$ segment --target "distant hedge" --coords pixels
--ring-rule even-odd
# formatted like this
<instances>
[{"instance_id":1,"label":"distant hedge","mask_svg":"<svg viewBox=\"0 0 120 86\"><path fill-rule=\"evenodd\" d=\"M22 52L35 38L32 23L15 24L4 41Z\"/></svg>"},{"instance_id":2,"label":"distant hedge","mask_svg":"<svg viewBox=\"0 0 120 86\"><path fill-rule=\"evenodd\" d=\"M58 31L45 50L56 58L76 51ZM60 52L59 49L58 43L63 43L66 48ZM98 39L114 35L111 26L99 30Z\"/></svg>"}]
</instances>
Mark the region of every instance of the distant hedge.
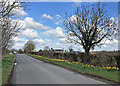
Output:
<instances>
[{"instance_id":1,"label":"distant hedge","mask_svg":"<svg viewBox=\"0 0 120 86\"><path fill-rule=\"evenodd\" d=\"M100 52L98 53L92 53L89 55L89 59L88 64L91 64L95 66L101 66L99 67L106 66L104 67L109 66L114 66L119 67L120 57L118 56L118 52ZM31 54L38 55L45 57L59 59L69 60L70 62L74 61L75 62L79 62L83 63L84 53L77 53L79 54L73 53L59 53L51 51L42 51L38 52L31 52Z\"/></svg>"}]
</instances>

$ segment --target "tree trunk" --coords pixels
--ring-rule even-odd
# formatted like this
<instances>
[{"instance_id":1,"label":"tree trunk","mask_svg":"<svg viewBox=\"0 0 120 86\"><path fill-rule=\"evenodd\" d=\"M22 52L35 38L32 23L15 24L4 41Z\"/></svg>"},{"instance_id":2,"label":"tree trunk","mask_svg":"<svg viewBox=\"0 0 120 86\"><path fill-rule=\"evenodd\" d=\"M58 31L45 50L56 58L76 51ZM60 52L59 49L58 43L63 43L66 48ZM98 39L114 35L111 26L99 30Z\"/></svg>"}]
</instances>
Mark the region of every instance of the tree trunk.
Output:
<instances>
[{"instance_id":1,"label":"tree trunk","mask_svg":"<svg viewBox=\"0 0 120 86\"><path fill-rule=\"evenodd\" d=\"M86 47L85 52L83 63L86 64L89 62L89 50L91 49L87 48Z\"/></svg>"},{"instance_id":2,"label":"tree trunk","mask_svg":"<svg viewBox=\"0 0 120 86\"><path fill-rule=\"evenodd\" d=\"M6 50L4 46L2 49L2 55L5 55L6 52L4 51Z\"/></svg>"},{"instance_id":3,"label":"tree trunk","mask_svg":"<svg viewBox=\"0 0 120 86\"><path fill-rule=\"evenodd\" d=\"M120 55L116 56L115 59L116 59L118 68L120 69Z\"/></svg>"}]
</instances>

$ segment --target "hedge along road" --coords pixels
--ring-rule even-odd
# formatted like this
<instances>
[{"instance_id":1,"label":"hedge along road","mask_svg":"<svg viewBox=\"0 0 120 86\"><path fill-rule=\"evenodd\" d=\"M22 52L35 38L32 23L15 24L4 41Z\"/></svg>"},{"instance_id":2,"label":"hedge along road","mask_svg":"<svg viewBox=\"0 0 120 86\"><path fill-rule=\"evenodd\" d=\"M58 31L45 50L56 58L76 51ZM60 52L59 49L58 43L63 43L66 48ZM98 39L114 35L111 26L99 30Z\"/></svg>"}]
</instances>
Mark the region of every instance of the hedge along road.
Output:
<instances>
[{"instance_id":1,"label":"hedge along road","mask_svg":"<svg viewBox=\"0 0 120 86\"><path fill-rule=\"evenodd\" d=\"M18 63L14 70L12 80L11 79L13 85L14 84L105 84L104 82L98 81L91 78L89 78L79 74L75 74L74 72L69 71L65 69L48 63L44 63L44 62L38 60L26 55L22 54L17 54L16 61Z\"/></svg>"}]
</instances>

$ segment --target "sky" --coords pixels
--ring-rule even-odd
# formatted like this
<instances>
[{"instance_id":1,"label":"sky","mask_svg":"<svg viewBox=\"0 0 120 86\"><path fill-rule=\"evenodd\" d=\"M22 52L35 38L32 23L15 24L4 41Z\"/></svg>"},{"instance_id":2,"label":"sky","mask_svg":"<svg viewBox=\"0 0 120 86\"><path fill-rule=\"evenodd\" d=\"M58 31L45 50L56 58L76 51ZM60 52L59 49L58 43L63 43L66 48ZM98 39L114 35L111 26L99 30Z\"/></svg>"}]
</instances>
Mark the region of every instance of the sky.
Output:
<instances>
[{"instance_id":1,"label":"sky","mask_svg":"<svg viewBox=\"0 0 120 86\"><path fill-rule=\"evenodd\" d=\"M75 51L79 51L83 52L84 51L81 45L72 43L68 43L65 41L66 37L65 28L62 21L65 19L65 13L72 14L74 13L76 7L79 6L83 5L87 5L87 6L95 2L30 2L30 6L26 7L31 10L23 10L18 12L17 15L19 15L20 20L19 18L21 24L23 24L23 28L21 30L18 34L18 36L13 38L15 42L15 43L12 48L18 49L22 49L24 45L28 40L32 40L34 41L36 45L36 49L35 50L37 51L41 49L44 49L45 46L49 46L50 48L59 49L63 49L68 50L68 49L71 45L72 47ZM117 21L118 15L118 3L116 2L100 2L104 5L104 9L107 10L107 16L109 17L115 21ZM117 50L118 48L118 43L117 39L115 39L112 41L107 40L105 44L100 47L102 48L96 47L95 48L93 51L99 51L103 50L110 51Z\"/></svg>"}]
</instances>

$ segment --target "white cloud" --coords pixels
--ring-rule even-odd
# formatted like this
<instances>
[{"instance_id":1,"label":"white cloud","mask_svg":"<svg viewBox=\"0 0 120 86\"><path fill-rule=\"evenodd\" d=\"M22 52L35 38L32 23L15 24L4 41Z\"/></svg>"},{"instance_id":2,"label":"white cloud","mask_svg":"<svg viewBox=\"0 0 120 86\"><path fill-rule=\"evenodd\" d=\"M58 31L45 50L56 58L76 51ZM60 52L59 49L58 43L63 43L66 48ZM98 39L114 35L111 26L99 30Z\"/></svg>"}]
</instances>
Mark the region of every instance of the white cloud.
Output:
<instances>
[{"instance_id":1,"label":"white cloud","mask_svg":"<svg viewBox=\"0 0 120 86\"><path fill-rule=\"evenodd\" d=\"M60 21L55 22L56 25L59 25L63 22L59 20Z\"/></svg>"},{"instance_id":2,"label":"white cloud","mask_svg":"<svg viewBox=\"0 0 120 86\"><path fill-rule=\"evenodd\" d=\"M50 39L44 39L44 40L39 38L37 39L33 39L34 42L38 45L40 45L45 46L50 43L51 44L52 44L52 40ZM38 46L38 47L39 47L40 46Z\"/></svg>"},{"instance_id":3,"label":"white cloud","mask_svg":"<svg viewBox=\"0 0 120 86\"><path fill-rule=\"evenodd\" d=\"M18 37L13 37L13 40L16 42L26 42L26 40Z\"/></svg>"},{"instance_id":4,"label":"white cloud","mask_svg":"<svg viewBox=\"0 0 120 86\"><path fill-rule=\"evenodd\" d=\"M105 44L114 44L112 45L117 44L118 44L118 40L114 39L112 41L108 40L106 40Z\"/></svg>"},{"instance_id":5,"label":"white cloud","mask_svg":"<svg viewBox=\"0 0 120 86\"><path fill-rule=\"evenodd\" d=\"M53 43L52 45L52 40L50 39L43 39L37 38L39 39L33 39L33 40L35 43L37 47L36 46L36 50L44 49L45 45L46 46L52 47Z\"/></svg>"},{"instance_id":6,"label":"white cloud","mask_svg":"<svg viewBox=\"0 0 120 86\"><path fill-rule=\"evenodd\" d=\"M53 41L50 39L45 39L46 43L51 42Z\"/></svg>"},{"instance_id":7,"label":"white cloud","mask_svg":"<svg viewBox=\"0 0 120 86\"><path fill-rule=\"evenodd\" d=\"M116 39L114 39L111 41L107 39L103 45L100 47L102 48L100 48L96 46L94 50L92 51L99 51L103 50L110 51L117 50L118 48L118 40ZM105 40L105 39L104 38L104 40Z\"/></svg>"},{"instance_id":8,"label":"white cloud","mask_svg":"<svg viewBox=\"0 0 120 86\"><path fill-rule=\"evenodd\" d=\"M61 24L63 20L61 16L60 15L56 15L55 19L56 17L55 22L56 25L60 25Z\"/></svg>"},{"instance_id":9,"label":"white cloud","mask_svg":"<svg viewBox=\"0 0 120 86\"><path fill-rule=\"evenodd\" d=\"M24 26L24 28L34 29L41 30L45 30L49 28L49 27L43 25L43 24L36 22L33 18L27 17L26 17L23 22Z\"/></svg>"},{"instance_id":10,"label":"white cloud","mask_svg":"<svg viewBox=\"0 0 120 86\"><path fill-rule=\"evenodd\" d=\"M19 50L17 49L22 49L25 43L25 42L21 43L15 43L13 47L11 48L16 49Z\"/></svg>"},{"instance_id":11,"label":"white cloud","mask_svg":"<svg viewBox=\"0 0 120 86\"><path fill-rule=\"evenodd\" d=\"M45 14L42 15L43 18L54 19L54 18L49 15Z\"/></svg>"},{"instance_id":12,"label":"white cloud","mask_svg":"<svg viewBox=\"0 0 120 86\"><path fill-rule=\"evenodd\" d=\"M33 41L39 44L42 44L46 42L41 39L34 39Z\"/></svg>"},{"instance_id":13,"label":"white cloud","mask_svg":"<svg viewBox=\"0 0 120 86\"><path fill-rule=\"evenodd\" d=\"M111 17L110 20L113 21L114 21L114 17Z\"/></svg>"},{"instance_id":14,"label":"white cloud","mask_svg":"<svg viewBox=\"0 0 120 86\"><path fill-rule=\"evenodd\" d=\"M75 15L70 16L72 17L68 17L68 19L74 22L77 22L77 18L80 18L78 19L82 20L79 16Z\"/></svg>"},{"instance_id":15,"label":"white cloud","mask_svg":"<svg viewBox=\"0 0 120 86\"><path fill-rule=\"evenodd\" d=\"M63 38L59 38L59 41L64 43L68 42L66 40L68 39L65 37Z\"/></svg>"},{"instance_id":16,"label":"white cloud","mask_svg":"<svg viewBox=\"0 0 120 86\"><path fill-rule=\"evenodd\" d=\"M47 36L53 39L54 39L55 42L58 41L62 43L67 43L66 39L67 41L67 33L64 33L64 29L60 28L62 27L58 27L55 29L48 30L40 34L43 36Z\"/></svg>"},{"instance_id":17,"label":"white cloud","mask_svg":"<svg viewBox=\"0 0 120 86\"><path fill-rule=\"evenodd\" d=\"M118 44L104 44L101 48L97 47L95 47L94 51L99 51L103 50L108 51L118 50Z\"/></svg>"},{"instance_id":18,"label":"white cloud","mask_svg":"<svg viewBox=\"0 0 120 86\"><path fill-rule=\"evenodd\" d=\"M62 16L59 15L57 15L55 16L60 18Z\"/></svg>"},{"instance_id":19,"label":"white cloud","mask_svg":"<svg viewBox=\"0 0 120 86\"><path fill-rule=\"evenodd\" d=\"M24 8L16 8L12 10L11 13L12 14L14 14L14 16L19 16L17 17L21 16L24 16L28 14L22 9Z\"/></svg>"},{"instance_id":20,"label":"white cloud","mask_svg":"<svg viewBox=\"0 0 120 86\"><path fill-rule=\"evenodd\" d=\"M22 25L23 25L22 29L20 31L17 35L19 36L14 38L15 43L16 44L12 47L16 49L22 48L22 47L25 43L27 40L32 40L36 42L37 43L39 44L37 45L42 45L40 44L44 45L48 43L49 42L51 42L51 40L45 39L46 40L40 39L40 37L37 31L38 30L45 30L49 28L49 27L43 25L43 24L36 22L33 18L27 17L23 20L16 20ZM18 46L19 46L19 48L15 48Z\"/></svg>"},{"instance_id":21,"label":"white cloud","mask_svg":"<svg viewBox=\"0 0 120 86\"><path fill-rule=\"evenodd\" d=\"M58 27L55 29L48 30L42 33L42 34L50 37L54 38L58 37L56 38L63 38L64 36L63 29L59 27Z\"/></svg>"},{"instance_id":22,"label":"white cloud","mask_svg":"<svg viewBox=\"0 0 120 86\"><path fill-rule=\"evenodd\" d=\"M57 22L54 24L58 25L61 23Z\"/></svg>"},{"instance_id":23,"label":"white cloud","mask_svg":"<svg viewBox=\"0 0 120 86\"><path fill-rule=\"evenodd\" d=\"M24 37L28 39L31 39L39 37L37 31L33 29L25 29L27 30L22 30L19 34L19 36Z\"/></svg>"}]
</instances>

